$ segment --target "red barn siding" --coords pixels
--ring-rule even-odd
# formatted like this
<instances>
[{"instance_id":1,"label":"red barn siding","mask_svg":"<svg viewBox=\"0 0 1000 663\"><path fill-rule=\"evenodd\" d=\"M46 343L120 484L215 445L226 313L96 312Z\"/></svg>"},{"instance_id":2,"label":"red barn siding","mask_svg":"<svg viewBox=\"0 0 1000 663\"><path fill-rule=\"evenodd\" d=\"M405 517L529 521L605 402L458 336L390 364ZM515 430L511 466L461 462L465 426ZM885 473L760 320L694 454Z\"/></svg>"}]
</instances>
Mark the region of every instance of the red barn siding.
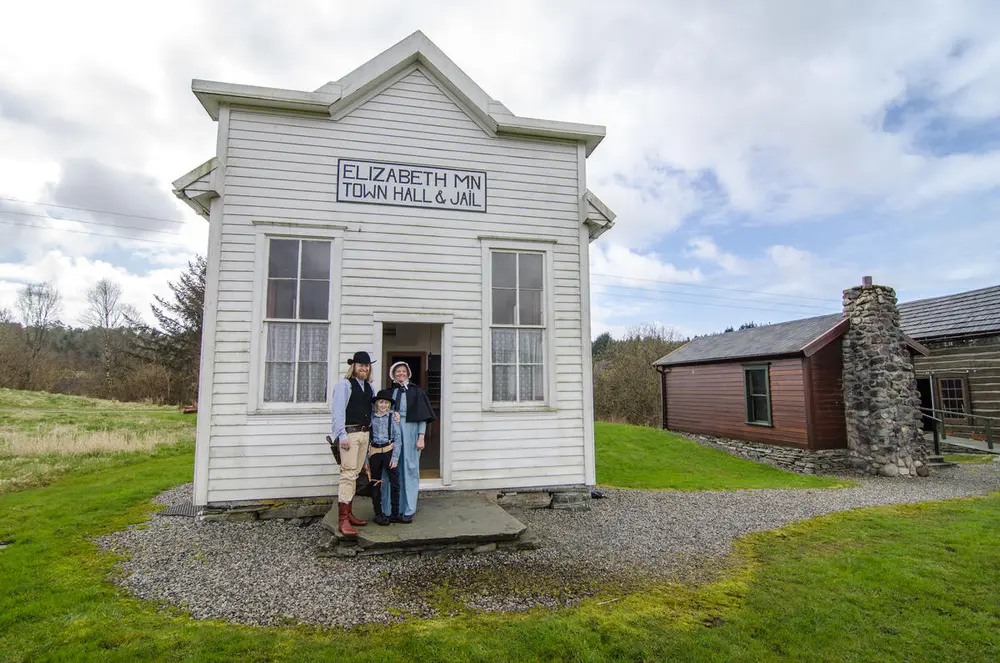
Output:
<instances>
[{"instance_id":1,"label":"red barn siding","mask_svg":"<svg viewBox=\"0 0 1000 663\"><path fill-rule=\"evenodd\" d=\"M842 381L842 341L838 338L805 361L809 362L808 372L812 389L811 398L811 449L845 448L847 444Z\"/></svg>"},{"instance_id":2,"label":"red barn siding","mask_svg":"<svg viewBox=\"0 0 1000 663\"><path fill-rule=\"evenodd\" d=\"M667 428L674 430L756 441L794 445L804 447L808 445L806 417L806 399L802 358L770 360L770 384L773 427L751 425L746 423L743 364L764 362L744 361L671 367L667 375Z\"/></svg>"}]
</instances>

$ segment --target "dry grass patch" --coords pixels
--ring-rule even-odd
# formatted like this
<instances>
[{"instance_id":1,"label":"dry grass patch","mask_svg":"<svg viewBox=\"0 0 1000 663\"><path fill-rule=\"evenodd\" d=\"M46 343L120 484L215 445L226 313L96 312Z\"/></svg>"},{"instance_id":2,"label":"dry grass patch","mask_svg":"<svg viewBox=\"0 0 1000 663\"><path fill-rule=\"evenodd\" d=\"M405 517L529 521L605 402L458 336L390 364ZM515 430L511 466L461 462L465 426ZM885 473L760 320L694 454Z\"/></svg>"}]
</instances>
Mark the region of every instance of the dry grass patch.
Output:
<instances>
[{"instance_id":1,"label":"dry grass patch","mask_svg":"<svg viewBox=\"0 0 1000 663\"><path fill-rule=\"evenodd\" d=\"M87 431L71 425L57 425L42 431L28 431L11 427L0 428L0 456L19 456L64 455L148 451L161 444L175 444L191 437L189 430L176 430L140 431L128 429Z\"/></svg>"}]
</instances>

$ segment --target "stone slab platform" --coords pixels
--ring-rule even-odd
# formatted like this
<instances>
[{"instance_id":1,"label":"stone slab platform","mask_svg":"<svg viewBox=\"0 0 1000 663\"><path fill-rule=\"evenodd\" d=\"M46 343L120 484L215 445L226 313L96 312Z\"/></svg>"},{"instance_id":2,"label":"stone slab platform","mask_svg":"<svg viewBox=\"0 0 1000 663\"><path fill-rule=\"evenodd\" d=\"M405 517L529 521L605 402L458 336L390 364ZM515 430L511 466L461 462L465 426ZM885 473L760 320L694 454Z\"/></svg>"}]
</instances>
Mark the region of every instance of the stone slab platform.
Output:
<instances>
[{"instance_id":1,"label":"stone slab platform","mask_svg":"<svg viewBox=\"0 0 1000 663\"><path fill-rule=\"evenodd\" d=\"M483 495L472 493L451 493L447 494L421 494L416 513L411 524L394 523L386 527L374 524L374 512L369 498L355 499L354 512L357 517L370 521L366 526L358 527L357 544L362 550L420 548L429 546L465 543L483 544L515 540L525 532L526 526ZM343 538L338 529L338 513L335 507L324 518L322 525L339 539Z\"/></svg>"}]
</instances>

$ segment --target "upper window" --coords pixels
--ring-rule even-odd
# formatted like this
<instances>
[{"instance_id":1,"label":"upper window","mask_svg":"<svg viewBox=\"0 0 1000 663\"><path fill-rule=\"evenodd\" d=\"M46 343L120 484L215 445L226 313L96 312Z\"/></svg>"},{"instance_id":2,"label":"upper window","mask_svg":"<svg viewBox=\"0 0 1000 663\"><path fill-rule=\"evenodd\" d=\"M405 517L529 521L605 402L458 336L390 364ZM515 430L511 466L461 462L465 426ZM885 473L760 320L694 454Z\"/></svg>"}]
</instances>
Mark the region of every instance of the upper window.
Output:
<instances>
[{"instance_id":1,"label":"upper window","mask_svg":"<svg viewBox=\"0 0 1000 663\"><path fill-rule=\"evenodd\" d=\"M744 366L745 401L746 407L746 422L751 424L768 425L772 424L769 385L769 366Z\"/></svg>"},{"instance_id":2,"label":"upper window","mask_svg":"<svg viewBox=\"0 0 1000 663\"><path fill-rule=\"evenodd\" d=\"M266 349L263 400L272 403L321 403L327 401L329 356L331 241L269 238L268 246L267 292L265 318Z\"/></svg>"},{"instance_id":3,"label":"upper window","mask_svg":"<svg viewBox=\"0 0 1000 663\"><path fill-rule=\"evenodd\" d=\"M494 402L542 402L545 398L545 376L543 350L545 345L544 276L544 253L493 251L491 255L491 285L492 397Z\"/></svg>"}]
</instances>

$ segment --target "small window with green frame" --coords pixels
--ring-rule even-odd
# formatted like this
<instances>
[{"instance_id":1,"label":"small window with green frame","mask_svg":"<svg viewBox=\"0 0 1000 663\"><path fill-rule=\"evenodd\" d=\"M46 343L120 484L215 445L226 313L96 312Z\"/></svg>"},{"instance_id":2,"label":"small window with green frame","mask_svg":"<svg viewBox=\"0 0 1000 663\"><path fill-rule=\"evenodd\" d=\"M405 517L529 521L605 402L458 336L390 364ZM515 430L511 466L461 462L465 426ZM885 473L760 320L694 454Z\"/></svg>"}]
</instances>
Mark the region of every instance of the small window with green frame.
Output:
<instances>
[{"instance_id":1,"label":"small window with green frame","mask_svg":"<svg viewBox=\"0 0 1000 663\"><path fill-rule=\"evenodd\" d=\"M772 421L769 382L769 365L765 364L743 365L744 377L746 416L746 424L772 426Z\"/></svg>"}]
</instances>

